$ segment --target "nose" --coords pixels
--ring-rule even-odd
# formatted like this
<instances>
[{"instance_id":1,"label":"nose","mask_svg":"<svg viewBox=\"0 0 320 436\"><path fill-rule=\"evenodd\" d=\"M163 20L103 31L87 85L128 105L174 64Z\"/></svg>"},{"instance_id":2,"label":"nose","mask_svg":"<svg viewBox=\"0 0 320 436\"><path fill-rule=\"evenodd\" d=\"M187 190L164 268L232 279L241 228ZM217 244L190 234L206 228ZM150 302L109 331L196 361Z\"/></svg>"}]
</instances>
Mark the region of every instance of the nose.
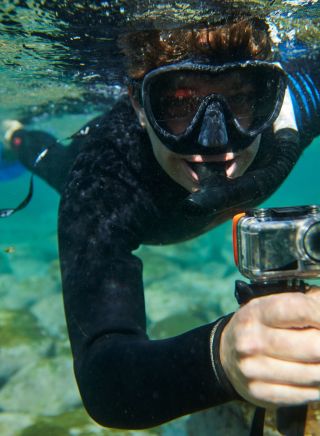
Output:
<instances>
[{"instance_id":1,"label":"nose","mask_svg":"<svg viewBox=\"0 0 320 436\"><path fill-rule=\"evenodd\" d=\"M199 144L205 147L219 147L224 146L228 144L228 135L227 133L225 117L223 112L223 108L220 102L212 102L207 108L204 116L200 133L198 139Z\"/></svg>"}]
</instances>

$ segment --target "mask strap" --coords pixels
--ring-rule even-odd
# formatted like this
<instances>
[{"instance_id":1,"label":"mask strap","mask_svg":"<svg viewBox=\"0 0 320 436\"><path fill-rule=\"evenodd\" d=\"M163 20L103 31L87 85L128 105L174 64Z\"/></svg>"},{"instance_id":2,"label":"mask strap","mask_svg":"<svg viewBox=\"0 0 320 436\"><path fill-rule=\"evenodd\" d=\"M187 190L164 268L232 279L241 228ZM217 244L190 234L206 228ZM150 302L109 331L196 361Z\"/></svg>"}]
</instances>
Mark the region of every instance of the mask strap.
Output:
<instances>
[{"instance_id":1,"label":"mask strap","mask_svg":"<svg viewBox=\"0 0 320 436\"><path fill-rule=\"evenodd\" d=\"M33 191L34 183L33 184L34 175L32 174L30 178L29 187L28 193L21 203L16 207L14 208L10 208L0 209L0 218L6 218L12 215L18 211L23 209L29 204L31 200L33 195ZM49 148L45 148L37 157L33 165L33 169L35 169L38 165L45 157L47 154L49 150Z\"/></svg>"}]
</instances>

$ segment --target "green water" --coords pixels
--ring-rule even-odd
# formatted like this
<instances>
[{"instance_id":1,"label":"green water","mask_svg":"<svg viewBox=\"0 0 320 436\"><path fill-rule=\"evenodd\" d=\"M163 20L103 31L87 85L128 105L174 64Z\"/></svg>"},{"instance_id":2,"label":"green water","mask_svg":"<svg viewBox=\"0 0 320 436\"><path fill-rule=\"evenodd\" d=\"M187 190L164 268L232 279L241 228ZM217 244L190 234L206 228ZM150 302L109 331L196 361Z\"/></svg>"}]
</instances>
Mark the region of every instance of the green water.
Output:
<instances>
[{"instance_id":1,"label":"green water","mask_svg":"<svg viewBox=\"0 0 320 436\"><path fill-rule=\"evenodd\" d=\"M58 196L40 180L36 178L34 199L26 209L0 223L0 436L133 435L187 435L187 417L149 431L114 431L102 429L92 422L83 411L72 373L72 364L63 313L56 236ZM27 123L28 127L43 129L62 139L66 138L95 115L106 109L121 90L119 67L105 61L102 70L97 67L100 57L83 62L88 53L95 53L91 44L96 35L100 48L104 41L111 41L110 31L105 35L87 26L86 33L91 34L89 47L83 48L70 42L77 32L82 36L83 24L77 2L59 1L17 1L0 3L0 27L2 31L0 42L0 63L1 95L0 121L9 118L18 118ZM234 280L240 276L233 265L230 222L201 237L187 243L163 248L142 247L138 253L145 261L145 283L149 333L154 338L168 337L210 321L236 308L233 293ZM319 48L319 28L320 14L317 2L280 1L246 1L246 8L260 15L266 14L275 27L275 33L292 46L292 53L303 44L304 50L312 51ZM132 2L105 2L102 24L113 29L118 20L124 30L129 25L126 16L139 25L147 27L148 23L172 25L179 15L185 22L199 19L211 13L210 4L221 6L223 2L201 2L201 12L197 8L198 2L190 2L192 7L185 2L158 2L156 7L150 2L140 2L135 10ZM268 207L320 203L319 138L306 151L290 176L277 192L267 202ZM0 185L0 207L15 206L25 196L30 176L26 173L20 177ZM243 8L243 2L224 2L235 8ZM57 17L52 11L58 4L60 13ZM80 60L78 55L82 48L87 52ZM70 58L73 47L77 54ZM223 11L215 8L215 16ZM87 7L91 2L81 2ZM216 435L224 434L223 428ZM106 75L109 68L114 72Z\"/></svg>"}]
</instances>

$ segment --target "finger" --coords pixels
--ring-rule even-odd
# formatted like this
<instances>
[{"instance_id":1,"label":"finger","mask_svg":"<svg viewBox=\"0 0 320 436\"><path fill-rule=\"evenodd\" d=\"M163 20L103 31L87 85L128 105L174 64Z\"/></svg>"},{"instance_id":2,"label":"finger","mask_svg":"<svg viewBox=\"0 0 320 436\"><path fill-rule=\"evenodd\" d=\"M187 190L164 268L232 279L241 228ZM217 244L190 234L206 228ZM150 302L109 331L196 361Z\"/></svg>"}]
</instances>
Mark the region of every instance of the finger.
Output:
<instances>
[{"instance_id":1,"label":"finger","mask_svg":"<svg viewBox=\"0 0 320 436\"><path fill-rule=\"evenodd\" d=\"M315 300L320 300L320 287L312 285L306 293L307 296L313 298L317 299Z\"/></svg>"},{"instance_id":2,"label":"finger","mask_svg":"<svg viewBox=\"0 0 320 436\"><path fill-rule=\"evenodd\" d=\"M241 360L240 367L242 375L246 380L257 381L257 380L274 384L282 384L294 386L309 387L316 387L320 388L320 364L307 364L284 361L264 356L260 356L253 358L246 358Z\"/></svg>"},{"instance_id":3,"label":"finger","mask_svg":"<svg viewBox=\"0 0 320 436\"><path fill-rule=\"evenodd\" d=\"M273 384L255 381L250 383L248 389L248 393L251 398L250 400L256 404L266 408L271 405L284 406L291 406L303 404L316 401L319 401L320 397L319 392L319 388L311 387L302 387L290 386L282 384Z\"/></svg>"},{"instance_id":4,"label":"finger","mask_svg":"<svg viewBox=\"0 0 320 436\"><path fill-rule=\"evenodd\" d=\"M296 330L292 329L274 329L263 327L260 332L260 340L256 342L257 349L248 350L253 354L259 354L286 361L310 363L320 363L320 334L319 330L311 328L311 329Z\"/></svg>"},{"instance_id":5,"label":"finger","mask_svg":"<svg viewBox=\"0 0 320 436\"><path fill-rule=\"evenodd\" d=\"M320 302L318 298L314 296L309 296L299 292L295 293L285 293L267 296L252 301L252 311L255 307L259 307L261 323L274 327L288 328L297 327L297 328L312 327L320 329Z\"/></svg>"}]
</instances>

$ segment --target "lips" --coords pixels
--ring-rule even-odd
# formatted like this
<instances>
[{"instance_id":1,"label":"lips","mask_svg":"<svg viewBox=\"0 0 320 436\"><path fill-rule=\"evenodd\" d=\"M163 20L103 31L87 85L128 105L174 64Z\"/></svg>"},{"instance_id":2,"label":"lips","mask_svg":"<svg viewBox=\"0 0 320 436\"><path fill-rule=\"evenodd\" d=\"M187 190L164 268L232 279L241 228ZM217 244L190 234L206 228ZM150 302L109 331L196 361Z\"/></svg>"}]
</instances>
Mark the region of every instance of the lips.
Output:
<instances>
[{"instance_id":1,"label":"lips","mask_svg":"<svg viewBox=\"0 0 320 436\"><path fill-rule=\"evenodd\" d=\"M253 161L258 151L261 138L260 134L248 147L240 152L236 153L231 152L223 154L206 156L200 155L186 156L183 158L185 165L189 167L189 173L195 181L200 182L206 179L212 175L223 175L230 179L233 179L239 177L244 174Z\"/></svg>"}]
</instances>

